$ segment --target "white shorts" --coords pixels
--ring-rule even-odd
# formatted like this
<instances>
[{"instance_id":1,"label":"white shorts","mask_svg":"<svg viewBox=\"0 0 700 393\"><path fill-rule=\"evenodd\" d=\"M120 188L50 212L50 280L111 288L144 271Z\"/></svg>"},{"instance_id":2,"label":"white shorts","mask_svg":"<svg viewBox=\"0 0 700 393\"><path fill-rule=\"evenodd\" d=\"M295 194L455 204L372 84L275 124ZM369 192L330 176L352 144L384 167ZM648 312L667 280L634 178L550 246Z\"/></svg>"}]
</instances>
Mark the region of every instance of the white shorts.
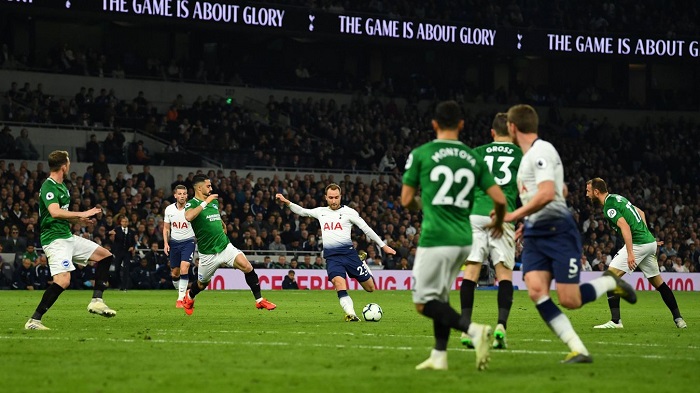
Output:
<instances>
[{"instance_id":1,"label":"white shorts","mask_svg":"<svg viewBox=\"0 0 700 393\"><path fill-rule=\"evenodd\" d=\"M444 302L449 302L449 293L460 271L465 259L470 252L470 246L441 246L437 247L418 247L412 272L414 280L413 301L416 304L425 304L432 300L438 300Z\"/></svg>"},{"instance_id":2,"label":"white shorts","mask_svg":"<svg viewBox=\"0 0 700 393\"><path fill-rule=\"evenodd\" d=\"M85 266L97 248L100 247L96 242L74 235L72 237L64 239L58 239L43 247L44 252L47 257L49 266L52 276L56 275L63 272L70 272L76 269L73 263Z\"/></svg>"},{"instance_id":3,"label":"white shorts","mask_svg":"<svg viewBox=\"0 0 700 393\"><path fill-rule=\"evenodd\" d=\"M220 267L234 267L234 262L236 257L243 252L236 248L232 244L228 244L224 250L216 254L204 254L200 253L199 255L198 280L203 283L208 283L216 271Z\"/></svg>"},{"instance_id":4,"label":"white shorts","mask_svg":"<svg viewBox=\"0 0 700 393\"><path fill-rule=\"evenodd\" d=\"M646 278L654 277L660 274L656 255L657 247L657 243L655 242L644 244L633 244L633 250L635 257L635 261L640 270L643 272ZM613 267L626 273L632 273L628 266L627 260L628 254L625 246L614 256L609 266Z\"/></svg>"},{"instance_id":5,"label":"white shorts","mask_svg":"<svg viewBox=\"0 0 700 393\"><path fill-rule=\"evenodd\" d=\"M472 262L485 262L490 255L493 266L500 263L511 271L514 267L515 245L515 237L514 225L511 223L504 223L502 237L495 239L485 227L492 221L490 217L474 215L470 216L473 238L471 251L466 260Z\"/></svg>"}]
</instances>

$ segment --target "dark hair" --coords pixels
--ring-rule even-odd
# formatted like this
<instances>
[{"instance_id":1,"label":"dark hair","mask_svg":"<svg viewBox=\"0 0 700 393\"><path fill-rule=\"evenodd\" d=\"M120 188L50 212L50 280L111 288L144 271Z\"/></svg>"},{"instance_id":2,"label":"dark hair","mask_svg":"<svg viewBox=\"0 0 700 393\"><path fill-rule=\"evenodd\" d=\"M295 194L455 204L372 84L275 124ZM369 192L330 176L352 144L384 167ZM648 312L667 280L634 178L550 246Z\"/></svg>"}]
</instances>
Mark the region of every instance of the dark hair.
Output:
<instances>
[{"instance_id":1,"label":"dark hair","mask_svg":"<svg viewBox=\"0 0 700 393\"><path fill-rule=\"evenodd\" d=\"M463 118L462 111L459 105L456 101L451 100L439 103L436 107L435 112L434 119L437 123L439 128L442 129L453 130L458 128L460 122Z\"/></svg>"},{"instance_id":2,"label":"dark hair","mask_svg":"<svg viewBox=\"0 0 700 393\"><path fill-rule=\"evenodd\" d=\"M54 172L60 170L61 166L68 163L68 151L57 150L50 153L48 157L48 163L50 170Z\"/></svg>"},{"instance_id":3,"label":"dark hair","mask_svg":"<svg viewBox=\"0 0 700 393\"><path fill-rule=\"evenodd\" d=\"M507 117L507 121L515 125L520 132L525 133L537 133L539 120L538 115L534 108L530 105L520 104L512 107L508 110Z\"/></svg>"},{"instance_id":4,"label":"dark hair","mask_svg":"<svg viewBox=\"0 0 700 393\"><path fill-rule=\"evenodd\" d=\"M193 185L197 186L196 185L205 181L209 179L208 178L206 175L200 174L198 174L193 177Z\"/></svg>"},{"instance_id":5,"label":"dark hair","mask_svg":"<svg viewBox=\"0 0 700 393\"><path fill-rule=\"evenodd\" d=\"M602 179L598 177L587 181L588 182L586 183L591 185L591 190L597 190L602 193L608 193L608 190L606 182Z\"/></svg>"},{"instance_id":6,"label":"dark hair","mask_svg":"<svg viewBox=\"0 0 700 393\"><path fill-rule=\"evenodd\" d=\"M507 121L507 113L499 112L495 116L492 123L492 128L498 136L508 136L508 131L506 123Z\"/></svg>"}]
</instances>

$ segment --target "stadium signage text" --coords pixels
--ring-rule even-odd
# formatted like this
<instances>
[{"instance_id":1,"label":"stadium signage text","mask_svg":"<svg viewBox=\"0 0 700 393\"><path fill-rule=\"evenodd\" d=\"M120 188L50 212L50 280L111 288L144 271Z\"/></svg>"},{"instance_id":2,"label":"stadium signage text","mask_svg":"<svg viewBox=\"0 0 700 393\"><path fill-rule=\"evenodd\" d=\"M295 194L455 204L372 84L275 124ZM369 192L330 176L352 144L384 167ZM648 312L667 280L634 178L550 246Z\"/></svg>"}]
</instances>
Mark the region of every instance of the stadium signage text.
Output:
<instances>
[{"instance_id":1,"label":"stadium signage text","mask_svg":"<svg viewBox=\"0 0 700 393\"><path fill-rule=\"evenodd\" d=\"M241 23L252 26L283 27L285 11L280 9L248 6L244 6L207 1L187 0L102 0L102 10L108 12L167 17L231 23Z\"/></svg>"},{"instance_id":2,"label":"stadium signage text","mask_svg":"<svg viewBox=\"0 0 700 393\"><path fill-rule=\"evenodd\" d=\"M13 8L31 16L36 11L47 11L51 18L64 16L69 17L77 12L85 12L90 19L140 21L173 20L197 23L206 26L289 33L304 37L324 36L331 39L353 40L360 39L378 42L390 40L429 45L435 44L454 45L475 50L487 50L509 55L548 55L555 54L581 56L614 56L640 60L650 58L683 59L700 59L700 37L680 37L669 39L665 37L631 36L620 34L575 34L539 29L520 30L512 27L501 27L494 29L462 25L455 23L415 19L393 18L375 15L326 12L322 10L282 5L264 6L252 1L238 0L43 0L0 0L0 7Z\"/></svg>"},{"instance_id":3,"label":"stadium signage text","mask_svg":"<svg viewBox=\"0 0 700 393\"><path fill-rule=\"evenodd\" d=\"M575 53L595 53L602 54L648 56L675 57L691 56L697 58L700 53L700 45L698 41L658 39L659 40L622 37L604 37L580 35L576 36L564 34L547 34L549 51Z\"/></svg>"},{"instance_id":4,"label":"stadium signage text","mask_svg":"<svg viewBox=\"0 0 700 393\"><path fill-rule=\"evenodd\" d=\"M381 37L398 38L450 43L458 43L470 45L491 46L495 45L496 30L455 26L449 25L408 21L390 20L374 18L365 18L358 16L339 15L339 32L342 34L361 35Z\"/></svg>"}]
</instances>

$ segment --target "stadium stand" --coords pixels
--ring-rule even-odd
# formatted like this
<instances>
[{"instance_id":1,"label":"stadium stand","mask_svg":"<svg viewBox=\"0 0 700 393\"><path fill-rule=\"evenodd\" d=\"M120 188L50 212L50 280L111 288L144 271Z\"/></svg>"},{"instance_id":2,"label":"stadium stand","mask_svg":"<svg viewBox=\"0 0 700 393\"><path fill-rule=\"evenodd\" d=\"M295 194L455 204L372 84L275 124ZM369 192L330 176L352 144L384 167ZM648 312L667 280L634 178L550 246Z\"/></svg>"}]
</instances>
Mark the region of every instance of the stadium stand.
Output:
<instances>
[{"instance_id":1,"label":"stadium stand","mask_svg":"<svg viewBox=\"0 0 700 393\"><path fill-rule=\"evenodd\" d=\"M420 229L420 215L402 210L399 202L402 167L411 148L433 138L428 124L436 100L454 97L463 105L466 120L462 140L473 147L485 143L493 114L518 101L537 105L543 123L541 135L555 144L565 162L569 204L584 236L584 253L595 269L620 247L619 239L585 198L585 180L595 176L606 178L613 192L623 194L647 213L649 228L664 245L659 250L666 271L700 271L700 200L700 173L695 135L700 131L700 117L696 111L700 96L679 88L651 90L645 103L590 84L568 90L516 80L504 87L471 84L453 71L442 81L417 78L380 78L371 84L369 74L359 73L349 79L338 70L322 76L313 56L303 63L293 59L279 66L308 72L312 83L284 77L265 82L267 89L249 66L228 67L226 58L204 70L193 55L190 60L139 58L123 61L133 53L107 53L106 48L76 48L70 43L54 48L45 64L4 44L0 75L5 84L0 87L0 233L3 247L11 240L13 224L23 238L34 236L28 228L38 229L37 193L47 171L45 157L53 149L67 149L75 160L69 182L75 209L100 204L104 210L94 226L74 228L75 233L108 246L116 217L126 213L140 244L133 262L136 268L154 241L162 245L162 214L175 184L190 186L194 173L207 172L220 196L231 242L246 252L258 267L288 268L277 257L315 260L319 248L308 240L313 236L322 244L319 228L313 220L300 218L275 203L274 196L279 191L306 208L323 205L321 190L330 180L342 184L345 203L357 209L373 229L399 252L396 258L386 257L360 233L354 234L358 249L380 255L384 269L411 267ZM698 26L690 16L698 13L696 2L682 1L664 9L663 17L648 20L649 10L656 2L611 1L607 2L522 0L496 1L418 2L406 0L387 5L376 1L327 1L318 7L331 11L342 10L473 23L596 32L651 32L669 35L698 34ZM2 253L4 276L20 267L22 253ZM16 141L24 131L39 157L35 160L23 154ZM269 245L277 235L286 240L284 252L269 252ZM152 186L137 177L149 165L155 180ZM90 271L76 273L75 287L84 288ZM414 65L423 75L432 73L424 58Z\"/></svg>"}]
</instances>

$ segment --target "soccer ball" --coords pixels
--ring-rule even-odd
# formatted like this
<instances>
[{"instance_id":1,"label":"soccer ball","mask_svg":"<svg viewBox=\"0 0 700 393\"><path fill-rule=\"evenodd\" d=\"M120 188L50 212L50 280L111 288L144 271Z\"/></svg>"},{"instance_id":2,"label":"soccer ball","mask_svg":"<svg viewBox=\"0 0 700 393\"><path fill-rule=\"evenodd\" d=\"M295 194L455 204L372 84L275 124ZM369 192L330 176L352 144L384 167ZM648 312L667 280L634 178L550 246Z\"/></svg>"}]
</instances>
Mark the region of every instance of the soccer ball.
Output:
<instances>
[{"instance_id":1,"label":"soccer ball","mask_svg":"<svg viewBox=\"0 0 700 393\"><path fill-rule=\"evenodd\" d=\"M379 322L383 316L383 312L381 308L378 304L374 303L370 303L365 305L362 311L362 314L365 321L370 322Z\"/></svg>"}]
</instances>

